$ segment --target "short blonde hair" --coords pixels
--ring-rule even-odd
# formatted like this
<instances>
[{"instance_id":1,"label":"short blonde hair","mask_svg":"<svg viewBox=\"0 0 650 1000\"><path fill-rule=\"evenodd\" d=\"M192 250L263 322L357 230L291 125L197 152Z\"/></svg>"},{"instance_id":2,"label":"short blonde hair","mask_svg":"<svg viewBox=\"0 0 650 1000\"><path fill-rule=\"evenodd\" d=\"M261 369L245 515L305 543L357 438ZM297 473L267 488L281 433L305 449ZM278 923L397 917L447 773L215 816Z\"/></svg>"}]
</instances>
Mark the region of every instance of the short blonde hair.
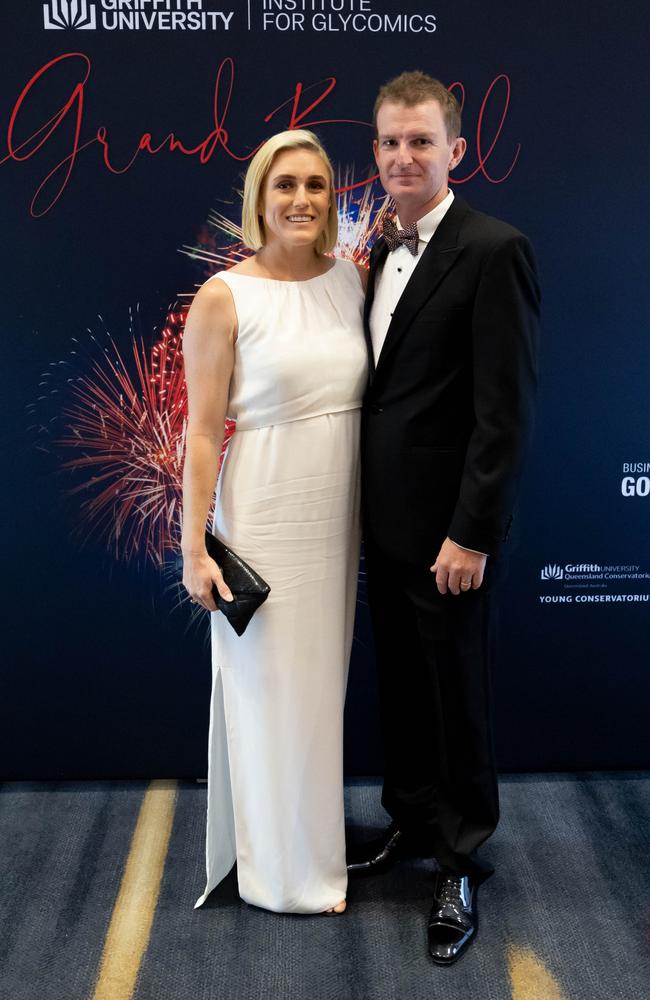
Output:
<instances>
[{"instance_id":1,"label":"short blonde hair","mask_svg":"<svg viewBox=\"0 0 650 1000\"><path fill-rule=\"evenodd\" d=\"M338 217L332 165L326 152L315 134L307 130L289 130L277 134L269 138L260 148L252 159L245 176L242 212L242 231L244 244L255 252L265 245L264 225L259 211L263 185L275 159L282 152L292 149L308 149L318 154L326 167L329 178L330 203L326 227L316 241L315 249L317 253L327 253L334 249L338 239Z\"/></svg>"}]
</instances>

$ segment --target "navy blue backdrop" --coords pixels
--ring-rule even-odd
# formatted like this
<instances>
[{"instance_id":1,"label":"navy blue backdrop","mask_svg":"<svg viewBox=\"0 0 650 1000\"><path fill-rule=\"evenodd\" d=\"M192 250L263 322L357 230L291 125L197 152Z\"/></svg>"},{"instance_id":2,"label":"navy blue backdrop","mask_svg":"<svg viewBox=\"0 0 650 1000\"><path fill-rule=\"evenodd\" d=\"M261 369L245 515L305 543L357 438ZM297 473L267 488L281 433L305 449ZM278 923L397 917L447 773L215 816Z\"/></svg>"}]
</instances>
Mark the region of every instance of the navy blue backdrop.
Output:
<instances>
[{"instance_id":1,"label":"navy blue backdrop","mask_svg":"<svg viewBox=\"0 0 650 1000\"><path fill-rule=\"evenodd\" d=\"M4 778L197 775L205 773L210 671L205 621L192 619L174 584L182 394L177 349L184 308L199 282L237 256L238 195L247 159L265 137L286 127L308 125L318 132L339 168L342 189L372 177L370 112L378 85L405 68L422 68L443 80L463 101L468 154L456 173L456 194L523 229L537 249L544 292L543 371L537 431L513 532L500 615L496 689L498 754L505 769L636 767L650 765L647 714L650 677L645 649L650 593L647 301L648 148L642 137L647 6L643 3L481 3L476 0L226 0L135 0L130 5L101 0L0 3L5 50L0 91L0 169L4 298L2 321L3 575L0 728L2 771ZM371 644L362 584L348 704L348 771L371 774L381 769ZM340 194L345 252L361 257L382 197L376 181Z\"/></svg>"}]
</instances>

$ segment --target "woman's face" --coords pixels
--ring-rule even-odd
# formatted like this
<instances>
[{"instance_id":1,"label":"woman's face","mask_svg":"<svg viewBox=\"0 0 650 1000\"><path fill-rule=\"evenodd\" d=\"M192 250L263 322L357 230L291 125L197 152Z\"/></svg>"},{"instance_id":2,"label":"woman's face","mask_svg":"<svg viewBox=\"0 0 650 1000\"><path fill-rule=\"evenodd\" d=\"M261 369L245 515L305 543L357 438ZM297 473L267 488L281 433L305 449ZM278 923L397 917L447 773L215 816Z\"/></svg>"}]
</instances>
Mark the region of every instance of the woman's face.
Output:
<instances>
[{"instance_id":1,"label":"woman's face","mask_svg":"<svg viewBox=\"0 0 650 1000\"><path fill-rule=\"evenodd\" d=\"M279 241L293 247L313 245L326 227L330 202L330 185L327 167L318 153L310 149L288 149L277 155L264 181L260 211L263 217L266 245Z\"/></svg>"}]
</instances>

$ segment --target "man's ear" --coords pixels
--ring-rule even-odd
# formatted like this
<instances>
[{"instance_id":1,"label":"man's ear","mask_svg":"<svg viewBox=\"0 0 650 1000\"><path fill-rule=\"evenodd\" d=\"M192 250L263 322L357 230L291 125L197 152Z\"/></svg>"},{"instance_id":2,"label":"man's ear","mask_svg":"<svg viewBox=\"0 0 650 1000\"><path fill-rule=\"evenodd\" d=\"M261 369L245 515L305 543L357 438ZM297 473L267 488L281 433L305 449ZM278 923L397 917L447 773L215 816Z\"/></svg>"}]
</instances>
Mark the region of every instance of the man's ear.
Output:
<instances>
[{"instance_id":1,"label":"man's ear","mask_svg":"<svg viewBox=\"0 0 650 1000\"><path fill-rule=\"evenodd\" d=\"M373 143L373 153L376 164L379 165L378 158L378 140L374 138Z\"/></svg>"},{"instance_id":2,"label":"man's ear","mask_svg":"<svg viewBox=\"0 0 650 1000\"><path fill-rule=\"evenodd\" d=\"M455 141L454 145L452 148L452 154L448 169L451 171L460 163L465 154L467 147L467 143L465 139L459 136Z\"/></svg>"}]
</instances>

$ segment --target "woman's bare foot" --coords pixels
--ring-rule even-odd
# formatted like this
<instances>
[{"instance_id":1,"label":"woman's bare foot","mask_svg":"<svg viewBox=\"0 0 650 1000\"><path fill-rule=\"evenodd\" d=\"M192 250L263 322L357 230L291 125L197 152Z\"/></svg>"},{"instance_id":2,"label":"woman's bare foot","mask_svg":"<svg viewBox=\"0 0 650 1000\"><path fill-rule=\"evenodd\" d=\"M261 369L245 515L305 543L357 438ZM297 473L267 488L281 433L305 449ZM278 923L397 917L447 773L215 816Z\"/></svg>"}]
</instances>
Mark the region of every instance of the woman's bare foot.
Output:
<instances>
[{"instance_id":1,"label":"woman's bare foot","mask_svg":"<svg viewBox=\"0 0 650 1000\"><path fill-rule=\"evenodd\" d=\"M327 914L339 914L344 912L346 908L346 900L344 899L339 902L339 903L325 911L323 911Z\"/></svg>"}]
</instances>

